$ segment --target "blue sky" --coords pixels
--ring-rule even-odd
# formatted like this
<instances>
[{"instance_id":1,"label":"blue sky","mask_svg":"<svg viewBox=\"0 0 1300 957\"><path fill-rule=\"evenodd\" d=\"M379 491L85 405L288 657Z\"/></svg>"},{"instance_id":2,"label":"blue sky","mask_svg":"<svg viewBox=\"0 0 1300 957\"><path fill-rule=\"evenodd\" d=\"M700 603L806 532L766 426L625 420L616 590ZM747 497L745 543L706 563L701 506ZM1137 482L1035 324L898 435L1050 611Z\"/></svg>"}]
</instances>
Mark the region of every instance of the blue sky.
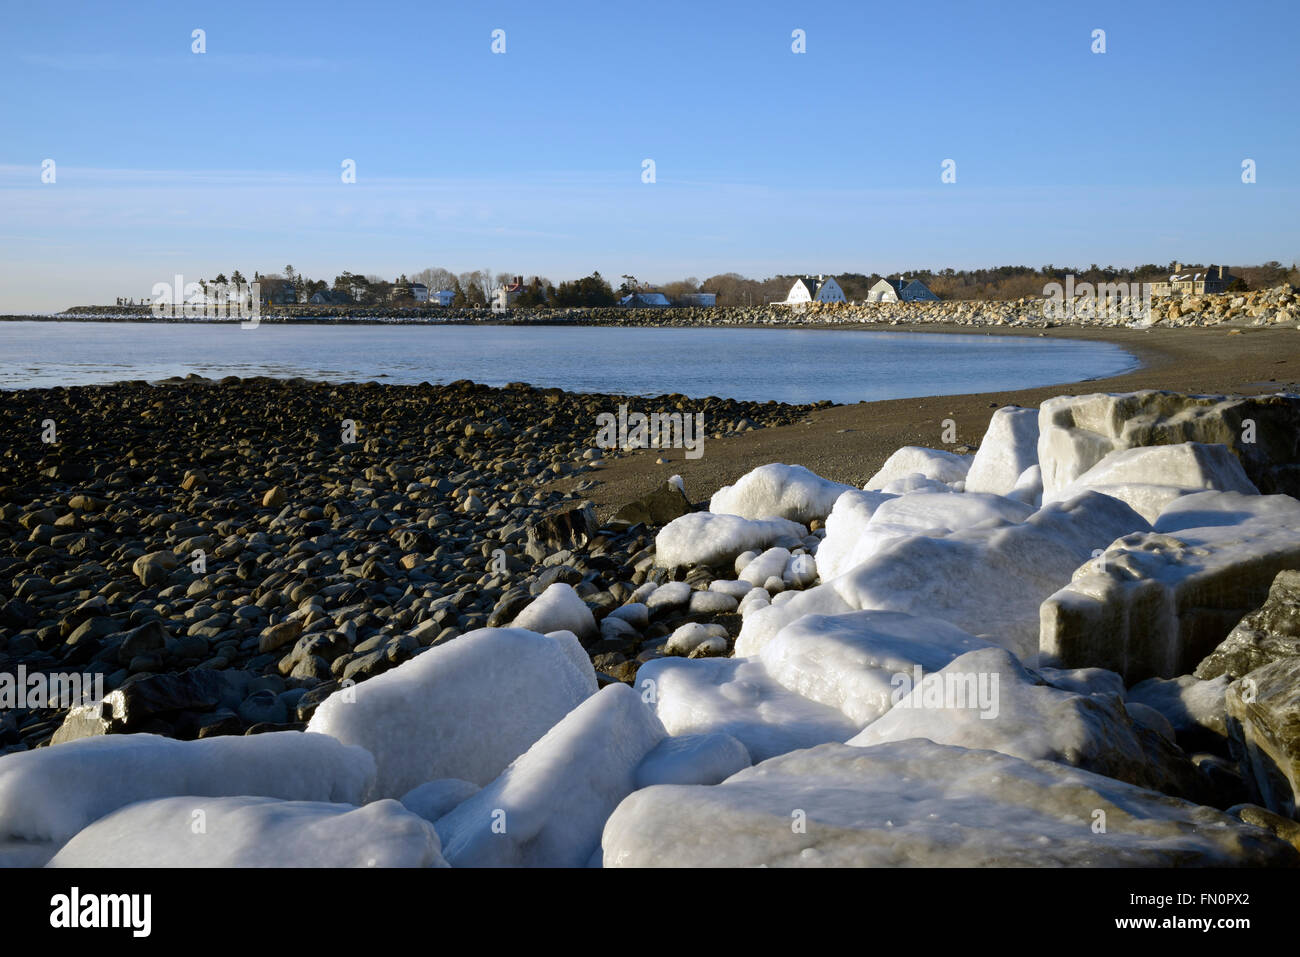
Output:
<instances>
[{"instance_id":1,"label":"blue sky","mask_svg":"<svg viewBox=\"0 0 1300 957\"><path fill-rule=\"evenodd\" d=\"M891 272L901 268L1190 261L1241 263L1300 259L1300 133L1296 121L1300 3L1238 3L543 3L159 3L7 5L0 47L0 310L27 312L148 294L153 282L285 266L328 279L345 269L392 276L430 266L574 277L592 271L662 281L732 270L759 277L781 272ZM1255 160L1257 183L1241 183L1241 162ZM193 29L206 31L206 54L191 53ZM940 183L943 160L956 161L956 183ZM792 53L792 30L805 30L807 53ZM1091 52L1093 30L1105 29L1106 53ZM341 182L343 160L356 161L356 183ZM40 182L44 159L55 160L55 183ZM505 30L506 53L491 52L494 29ZM654 159L656 182L642 183L642 160Z\"/></svg>"}]
</instances>

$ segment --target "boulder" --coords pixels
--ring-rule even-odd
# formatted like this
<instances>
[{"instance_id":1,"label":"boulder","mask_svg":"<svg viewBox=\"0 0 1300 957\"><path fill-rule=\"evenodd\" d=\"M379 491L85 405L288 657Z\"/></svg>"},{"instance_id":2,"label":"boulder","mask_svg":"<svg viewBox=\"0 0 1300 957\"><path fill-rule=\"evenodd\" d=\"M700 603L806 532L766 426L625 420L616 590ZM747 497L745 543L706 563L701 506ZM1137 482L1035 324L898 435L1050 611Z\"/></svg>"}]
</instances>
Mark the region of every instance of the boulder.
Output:
<instances>
[{"instance_id":1,"label":"boulder","mask_svg":"<svg viewBox=\"0 0 1300 957\"><path fill-rule=\"evenodd\" d=\"M894 706L847 743L863 747L915 737L971 749L988 748L1028 760L1052 760L1176 796L1202 801L1209 789L1194 765L1172 742L1129 715L1119 694L1081 694L1050 686L1003 649L994 647L972 651L955 658L940 670L904 684Z\"/></svg>"},{"instance_id":2,"label":"boulder","mask_svg":"<svg viewBox=\"0 0 1300 957\"><path fill-rule=\"evenodd\" d=\"M1225 698L1230 743L1257 803L1285 817L1296 818L1300 800L1300 658L1287 658L1272 662L1235 681L1228 687Z\"/></svg>"},{"instance_id":3,"label":"boulder","mask_svg":"<svg viewBox=\"0 0 1300 957\"><path fill-rule=\"evenodd\" d=\"M867 491L881 490L894 481L913 475L920 475L927 479L945 484L965 480L971 464L971 457L945 451L915 446L906 446L895 451L864 486Z\"/></svg>"},{"instance_id":4,"label":"boulder","mask_svg":"<svg viewBox=\"0 0 1300 957\"><path fill-rule=\"evenodd\" d=\"M982 492L1004 495L1012 491L1025 471L1037 463L1038 424L1039 410L1007 406L996 410L990 418L988 427L966 475L965 492Z\"/></svg>"},{"instance_id":5,"label":"boulder","mask_svg":"<svg viewBox=\"0 0 1300 957\"><path fill-rule=\"evenodd\" d=\"M1197 665L1194 673L1197 678L1208 679L1223 675L1236 679L1272 661L1300 656L1300 571L1288 569L1279 572L1273 581L1263 605L1246 615L1215 650Z\"/></svg>"},{"instance_id":6,"label":"boulder","mask_svg":"<svg viewBox=\"0 0 1300 957\"><path fill-rule=\"evenodd\" d=\"M668 568L691 565L726 566L746 551L777 546L788 548L799 547L808 533L807 527L795 522L779 518L752 520L733 515L695 512L676 519L660 530L655 539L655 563Z\"/></svg>"},{"instance_id":7,"label":"boulder","mask_svg":"<svg viewBox=\"0 0 1300 957\"><path fill-rule=\"evenodd\" d=\"M1042 467L1045 492L1053 492L1072 482L1114 450L1189 442L1224 445L1239 458L1248 478L1262 493L1300 495L1300 396L1282 394L1254 397L1201 396L1151 390L1125 394L1099 394L1053 397L1040 405L1038 459Z\"/></svg>"},{"instance_id":8,"label":"boulder","mask_svg":"<svg viewBox=\"0 0 1300 957\"><path fill-rule=\"evenodd\" d=\"M1258 496L1229 492L1202 492L1180 498L1159 517L1154 532L1126 535L1076 570L1069 584L1047 597L1042 606L1039 649L1044 661L1066 667L1098 666L1119 672L1129 685L1150 677L1172 677L1189 673L1222 642L1243 616L1263 603L1279 571L1300 566L1300 502L1283 495Z\"/></svg>"},{"instance_id":9,"label":"boulder","mask_svg":"<svg viewBox=\"0 0 1300 957\"><path fill-rule=\"evenodd\" d=\"M841 493L854 490L853 486L830 481L819 476L801 465L769 464L753 469L732 485L721 488L711 498L708 509L712 512L737 515L749 519L783 518L806 525L815 519L824 521Z\"/></svg>"},{"instance_id":10,"label":"boulder","mask_svg":"<svg viewBox=\"0 0 1300 957\"><path fill-rule=\"evenodd\" d=\"M1300 863L1300 855L1289 843L1226 814L1070 766L1047 761L1028 761L995 751L965 749L913 738L862 749L833 743L780 756L739 772L716 786L663 785L635 791L620 804L604 827L603 866L732 867L792 866L859 867L947 867L1286 866Z\"/></svg>"}]
</instances>

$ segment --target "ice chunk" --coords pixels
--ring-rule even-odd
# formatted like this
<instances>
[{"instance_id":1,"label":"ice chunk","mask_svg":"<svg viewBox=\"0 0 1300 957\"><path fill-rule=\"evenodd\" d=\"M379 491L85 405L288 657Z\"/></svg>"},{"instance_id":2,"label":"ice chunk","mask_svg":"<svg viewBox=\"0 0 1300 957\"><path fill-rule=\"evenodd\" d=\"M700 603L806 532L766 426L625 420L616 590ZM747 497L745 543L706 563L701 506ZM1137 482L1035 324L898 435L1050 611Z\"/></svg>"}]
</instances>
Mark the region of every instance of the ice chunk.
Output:
<instances>
[{"instance_id":1,"label":"ice chunk","mask_svg":"<svg viewBox=\"0 0 1300 957\"><path fill-rule=\"evenodd\" d=\"M606 824L602 842L604 866L732 867L779 866L925 867L1286 865L1300 861L1295 848L1262 829L1245 825L1224 813L1058 763L1027 761L994 751L966 749L916 739L863 748L831 744L787 754L746 769L716 786L656 786L637 791L622 802Z\"/></svg>"},{"instance_id":2,"label":"ice chunk","mask_svg":"<svg viewBox=\"0 0 1300 957\"><path fill-rule=\"evenodd\" d=\"M979 448L976 452L966 476L965 492L984 492L1004 495L1013 490L1026 470L1037 464L1038 422L1039 410L1006 405L994 412Z\"/></svg>"},{"instance_id":3,"label":"ice chunk","mask_svg":"<svg viewBox=\"0 0 1300 957\"><path fill-rule=\"evenodd\" d=\"M81 830L51 861L49 866L78 868L121 867L339 868L346 867L446 867L434 826L406 810L395 800L382 800L359 808L344 804L281 800L256 796L214 797L183 796L145 801L123 808Z\"/></svg>"},{"instance_id":4,"label":"ice chunk","mask_svg":"<svg viewBox=\"0 0 1300 957\"><path fill-rule=\"evenodd\" d=\"M889 611L865 611L833 616L807 615L786 626L762 648L760 657L769 674L785 687L809 699L838 710L861 728L888 711L904 682L910 681L915 667L935 672L960 655L989 644L946 622Z\"/></svg>"},{"instance_id":5,"label":"ice chunk","mask_svg":"<svg viewBox=\"0 0 1300 957\"><path fill-rule=\"evenodd\" d=\"M1175 734L1188 752L1203 751L1226 754L1228 740L1225 699L1226 690L1232 679L1226 674L1210 680L1201 680L1187 674L1171 679L1150 678L1135 685L1127 691L1127 701L1143 704L1163 714L1174 728Z\"/></svg>"},{"instance_id":6,"label":"ice chunk","mask_svg":"<svg viewBox=\"0 0 1300 957\"><path fill-rule=\"evenodd\" d=\"M781 578L784 571L791 557L791 553L787 548L769 548L748 564L739 574L739 579L754 585L763 585L770 578L774 577Z\"/></svg>"},{"instance_id":7,"label":"ice chunk","mask_svg":"<svg viewBox=\"0 0 1300 957\"><path fill-rule=\"evenodd\" d=\"M643 759L636 772L635 789L661 784L715 784L751 765L750 755L744 745L733 736L723 733L693 734L665 738Z\"/></svg>"},{"instance_id":8,"label":"ice chunk","mask_svg":"<svg viewBox=\"0 0 1300 957\"><path fill-rule=\"evenodd\" d=\"M1242 617L1263 603L1279 570L1300 567L1300 502L1283 495L1260 496L1228 492L1201 492L1181 498L1161 515L1154 532L1125 535L1074 573L1071 581L1049 596L1042 606L1040 647L1045 660L1067 666L1101 666L1117 671L1131 684L1149 677L1172 677L1188 673L1224 639ZM1216 523L1200 527L1186 524L1205 519Z\"/></svg>"},{"instance_id":9,"label":"ice chunk","mask_svg":"<svg viewBox=\"0 0 1300 957\"><path fill-rule=\"evenodd\" d=\"M737 515L749 519L785 518L807 526L813 519L825 519L839 495L854 487L824 479L801 465L769 464L753 469L731 486L725 486L714 494L710 501L709 512Z\"/></svg>"},{"instance_id":10,"label":"ice chunk","mask_svg":"<svg viewBox=\"0 0 1300 957\"><path fill-rule=\"evenodd\" d=\"M799 547L808 530L803 525L784 519L751 520L732 515L695 512L675 519L659 531L655 541L656 563L665 568L696 564L722 566L732 562L739 554L752 549L764 549L775 546L790 548Z\"/></svg>"},{"instance_id":11,"label":"ice chunk","mask_svg":"<svg viewBox=\"0 0 1300 957\"><path fill-rule=\"evenodd\" d=\"M126 805L139 801L181 795L219 796L252 795L292 800L361 804L375 779L375 760L363 747L346 747L329 736L289 731L247 736L219 736L184 742L150 734L125 734L90 737L0 757L0 839L15 838L31 841L64 841L98 819Z\"/></svg>"},{"instance_id":12,"label":"ice chunk","mask_svg":"<svg viewBox=\"0 0 1300 957\"><path fill-rule=\"evenodd\" d=\"M563 630L572 632L580 639L594 639L598 631L592 612L586 604L568 584L557 582L548 587L517 615L510 627L524 629L542 634Z\"/></svg>"},{"instance_id":13,"label":"ice chunk","mask_svg":"<svg viewBox=\"0 0 1300 957\"><path fill-rule=\"evenodd\" d=\"M316 709L308 729L331 735L345 743L362 745L375 755L378 771L373 796L398 797L429 780L455 776L484 786L571 710L596 691L596 678L588 659L579 669L572 635L562 633L553 638L522 629L483 628L433 648L391 670L352 687L335 692Z\"/></svg>"},{"instance_id":14,"label":"ice chunk","mask_svg":"<svg viewBox=\"0 0 1300 957\"><path fill-rule=\"evenodd\" d=\"M1039 604L1069 581L1073 571L1097 549L1103 548L1125 532L1150 526L1130 508L1115 499L1087 491L1071 501L1046 506L1019 525L962 529L940 539L917 535L898 540L844 574L795 596L786 603L757 610L745 617L736 645L736 655L753 656L783 627L804 614L833 614L866 609L890 610L942 619L1009 649L1024 661L1037 652L1039 639Z\"/></svg>"},{"instance_id":15,"label":"ice chunk","mask_svg":"<svg viewBox=\"0 0 1300 957\"><path fill-rule=\"evenodd\" d=\"M966 479L972 458L940 450L914 446L906 446L898 450L889 457L881 468L863 487L869 491L882 489L895 480L916 474L941 483L950 483Z\"/></svg>"},{"instance_id":16,"label":"ice chunk","mask_svg":"<svg viewBox=\"0 0 1300 957\"><path fill-rule=\"evenodd\" d=\"M434 822L477 793L481 789L471 782L453 778L446 778L425 783L411 790L401 797L400 803L410 811L428 822Z\"/></svg>"},{"instance_id":17,"label":"ice chunk","mask_svg":"<svg viewBox=\"0 0 1300 957\"><path fill-rule=\"evenodd\" d=\"M845 741L856 733L859 728L839 711L810 700L786 688L770 676L761 662L730 658L663 658L644 663L637 675L636 687L652 705L670 735L723 732L739 739L756 762L777 754L830 741Z\"/></svg>"},{"instance_id":18,"label":"ice chunk","mask_svg":"<svg viewBox=\"0 0 1300 957\"><path fill-rule=\"evenodd\" d=\"M1118 695L1081 695L1047 685L1002 648L986 648L960 655L940 670L924 676L889 710L848 743L863 747L917 737L970 749L991 749L1028 760L1052 760L1080 767L1141 786L1192 799L1204 798L1205 785L1194 765L1172 743L1134 723Z\"/></svg>"},{"instance_id":19,"label":"ice chunk","mask_svg":"<svg viewBox=\"0 0 1300 957\"><path fill-rule=\"evenodd\" d=\"M599 845L603 824L618 803L635 788L636 771L646 756L666 737L662 724L628 685L611 684L571 712L488 786L437 822L445 857L455 866L512 866L577 867L585 865Z\"/></svg>"},{"instance_id":20,"label":"ice chunk","mask_svg":"<svg viewBox=\"0 0 1300 957\"><path fill-rule=\"evenodd\" d=\"M1006 493L1006 497L1038 508L1042 502L1043 488L1041 469L1037 464L1026 469L1018 478L1012 490Z\"/></svg>"}]
</instances>

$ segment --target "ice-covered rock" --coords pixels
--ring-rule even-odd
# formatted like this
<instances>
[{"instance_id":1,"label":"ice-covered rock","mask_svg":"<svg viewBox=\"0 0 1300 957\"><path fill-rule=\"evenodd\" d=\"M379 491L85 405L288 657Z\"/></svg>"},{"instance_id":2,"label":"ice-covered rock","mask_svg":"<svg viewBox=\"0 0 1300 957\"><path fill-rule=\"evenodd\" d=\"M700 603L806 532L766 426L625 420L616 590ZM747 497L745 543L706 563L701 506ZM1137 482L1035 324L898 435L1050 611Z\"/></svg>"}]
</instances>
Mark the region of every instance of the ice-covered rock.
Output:
<instances>
[{"instance_id":1,"label":"ice-covered rock","mask_svg":"<svg viewBox=\"0 0 1300 957\"><path fill-rule=\"evenodd\" d=\"M1257 494L1257 490L1247 477L1239 461L1225 446L1194 443L1141 447L1113 451L1071 482L1043 496L1044 504L1070 497L1084 489L1090 489L1119 498L1152 522L1177 498L1195 492L1210 490Z\"/></svg>"},{"instance_id":2,"label":"ice-covered rock","mask_svg":"<svg viewBox=\"0 0 1300 957\"><path fill-rule=\"evenodd\" d=\"M79 868L120 867L338 868L349 867L446 867L434 825L409 812L395 800L382 800L358 808L347 804L281 800L250 796L212 797L183 796L144 801L122 808L88 826L69 841L47 866Z\"/></svg>"},{"instance_id":3,"label":"ice-covered rock","mask_svg":"<svg viewBox=\"0 0 1300 957\"><path fill-rule=\"evenodd\" d=\"M813 519L825 519L839 495L854 487L824 479L801 465L767 464L748 472L733 485L720 488L710 500L709 512L735 515L749 519L785 518L807 526Z\"/></svg>"},{"instance_id":4,"label":"ice-covered rock","mask_svg":"<svg viewBox=\"0 0 1300 957\"><path fill-rule=\"evenodd\" d=\"M1039 667L1034 670L1048 685L1078 694L1114 694L1124 698L1125 694L1125 686L1121 676L1110 670L1099 668L1060 669L1048 667Z\"/></svg>"},{"instance_id":5,"label":"ice-covered rock","mask_svg":"<svg viewBox=\"0 0 1300 957\"><path fill-rule=\"evenodd\" d=\"M363 807L307 801L281 801L268 797L167 797L123 807L78 833L49 863L48 867L446 867L433 825L411 813L395 801L378 801Z\"/></svg>"},{"instance_id":6,"label":"ice-covered rock","mask_svg":"<svg viewBox=\"0 0 1300 957\"><path fill-rule=\"evenodd\" d=\"M1233 754L1238 759L1257 802L1285 817L1296 818L1300 803L1300 658L1284 658L1266 665L1231 683L1225 694L1228 733Z\"/></svg>"},{"instance_id":7,"label":"ice-covered rock","mask_svg":"<svg viewBox=\"0 0 1300 957\"><path fill-rule=\"evenodd\" d=\"M962 486L963 482L959 481L947 483L928 477L919 473L911 473L894 479L879 489L881 493L890 497L926 492L945 493L963 490L957 487Z\"/></svg>"},{"instance_id":8,"label":"ice-covered rock","mask_svg":"<svg viewBox=\"0 0 1300 957\"><path fill-rule=\"evenodd\" d=\"M674 520L660 530L655 539L656 564L668 568L696 564L723 566L734 561L737 556L749 550L761 550L776 546L798 548L809 530L801 524L784 519L746 519L735 515L695 512Z\"/></svg>"},{"instance_id":9,"label":"ice-covered rock","mask_svg":"<svg viewBox=\"0 0 1300 957\"><path fill-rule=\"evenodd\" d=\"M830 741L844 741L855 734L859 727L838 710L813 701L784 687L769 674L761 662L734 658L681 659L663 658L646 662L637 673L636 688L652 706L670 735L725 733L739 740L756 762L777 754Z\"/></svg>"},{"instance_id":10,"label":"ice-covered rock","mask_svg":"<svg viewBox=\"0 0 1300 957\"><path fill-rule=\"evenodd\" d=\"M921 492L881 498L879 502L862 501L856 495L877 495L881 493L861 492L843 496L827 521L827 535L816 553L816 563L823 582L844 574L902 538L917 536L940 539L961 528L996 527L1001 524L1021 523L1035 512L1035 507L997 495L978 493L952 494L948 488L943 493Z\"/></svg>"},{"instance_id":11,"label":"ice-covered rock","mask_svg":"<svg viewBox=\"0 0 1300 957\"><path fill-rule=\"evenodd\" d=\"M938 482L947 483L965 480L972 458L941 450L915 446L905 446L892 454L864 487L867 491L880 490L897 479L917 474Z\"/></svg>"},{"instance_id":12,"label":"ice-covered rock","mask_svg":"<svg viewBox=\"0 0 1300 957\"><path fill-rule=\"evenodd\" d=\"M1226 674L1206 681L1187 675L1183 675L1173 679L1151 678L1138 683L1128 690L1125 700L1143 704L1160 712L1172 725L1180 744L1188 753L1201 752L1227 753L1227 737L1225 694L1231 680Z\"/></svg>"},{"instance_id":13,"label":"ice-covered rock","mask_svg":"<svg viewBox=\"0 0 1300 957\"><path fill-rule=\"evenodd\" d=\"M917 667L935 672L966 652L990 645L944 621L888 611L863 611L833 616L807 615L786 626L761 649L760 658L770 675L787 688L811 700L836 709L862 728L887 711Z\"/></svg>"},{"instance_id":14,"label":"ice-covered rock","mask_svg":"<svg viewBox=\"0 0 1300 957\"><path fill-rule=\"evenodd\" d=\"M709 590L727 595L739 601L744 599L756 586L746 581L717 579L709 583Z\"/></svg>"},{"instance_id":15,"label":"ice-covered rock","mask_svg":"<svg viewBox=\"0 0 1300 957\"><path fill-rule=\"evenodd\" d=\"M617 804L636 787L637 768L667 735L661 723L629 686L614 683L580 705L508 767L497 779L436 823L446 859L454 866L516 866L583 867L598 848L604 823Z\"/></svg>"},{"instance_id":16,"label":"ice-covered rock","mask_svg":"<svg viewBox=\"0 0 1300 957\"><path fill-rule=\"evenodd\" d=\"M665 655L677 655L688 656L711 638L721 638L725 650L728 634L722 625L710 625L694 622L689 622L678 627L669 637L663 648Z\"/></svg>"},{"instance_id":17,"label":"ice-covered rock","mask_svg":"<svg viewBox=\"0 0 1300 957\"><path fill-rule=\"evenodd\" d=\"M510 627L544 634L561 630L573 632L580 640L595 640L598 630L592 611L570 585L558 581L550 585L516 616Z\"/></svg>"},{"instance_id":18,"label":"ice-covered rock","mask_svg":"<svg viewBox=\"0 0 1300 957\"><path fill-rule=\"evenodd\" d=\"M896 704L847 743L862 747L912 738L926 738L937 743L975 749L988 748L1028 760L1052 760L1181 797L1201 799L1206 785L1190 760L1168 740L1134 722L1119 695L1081 695L1048 685L1002 648L985 648L962 654L941 669L905 686Z\"/></svg>"},{"instance_id":19,"label":"ice-covered rock","mask_svg":"<svg viewBox=\"0 0 1300 957\"><path fill-rule=\"evenodd\" d=\"M1300 396L1286 395L1251 397L1198 396L1159 391L1053 397L1040 405L1038 457L1047 494L1070 483L1115 450L1193 442L1226 445L1241 461L1247 476L1262 493L1300 494Z\"/></svg>"},{"instance_id":20,"label":"ice-covered rock","mask_svg":"<svg viewBox=\"0 0 1300 957\"><path fill-rule=\"evenodd\" d=\"M814 556L806 553L799 553L791 556L782 573L783 582L790 587L801 589L806 588L813 584L817 578L817 569Z\"/></svg>"},{"instance_id":21,"label":"ice-covered rock","mask_svg":"<svg viewBox=\"0 0 1300 957\"><path fill-rule=\"evenodd\" d=\"M1017 479L1012 489L1005 494L1007 498L1037 507L1041 507L1043 492L1043 486L1041 468L1036 464L1026 469Z\"/></svg>"},{"instance_id":22,"label":"ice-covered rock","mask_svg":"<svg viewBox=\"0 0 1300 957\"><path fill-rule=\"evenodd\" d=\"M420 785L403 795L400 800L401 804L413 813L427 821L434 822L477 793L481 789L476 784L456 778L443 778Z\"/></svg>"},{"instance_id":23,"label":"ice-covered rock","mask_svg":"<svg viewBox=\"0 0 1300 957\"><path fill-rule=\"evenodd\" d=\"M754 585L763 585L769 579L773 577L782 578L783 573L791 557L791 553L787 548L776 547L767 549L742 569L739 574L739 579Z\"/></svg>"},{"instance_id":24,"label":"ice-covered rock","mask_svg":"<svg viewBox=\"0 0 1300 957\"><path fill-rule=\"evenodd\" d=\"M1055 503L1036 512L1019 525L962 529L940 539L919 535L899 539L844 574L801 593L788 602L755 611L745 617L736 645L736 655L753 656L783 627L805 614L835 614L864 609L891 610L940 619L1009 649L1024 661L1038 651L1040 603L1069 582L1074 570L1093 553L1129 531L1150 527L1123 502L1088 491L1069 502Z\"/></svg>"},{"instance_id":25,"label":"ice-covered rock","mask_svg":"<svg viewBox=\"0 0 1300 957\"><path fill-rule=\"evenodd\" d=\"M546 637L525 629L480 629L429 650L395 668L353 687L337 690L317 708L307 728L362 747L373 753L378 767L373 797L399 797L425 781L454 776L484 786L568 713L597 690L594 670L576 638L568 632Z\"/></svg>"},{"instance_id":26,"label":"ice-covered rock","mask_svg":"<svg viewBox=\"0 0 1300 957\"><path fill-rule=\"evenodd\" d=\"M1227 674L1232 678L1240 677L1275 660L1300 656L1300 571L1288 569L1278 573L1271 584L1267 598L1262 606L1246 615L1215 650L1199 663L1194 673L1197 678L1208 679Z\"/></svg>"},{"instance_id":27,"label":"ice-covered rock","mask_svg":"<svg viewBox=\"0 0 1300 957\"><path fill-rule=\"evenodd\" d=\"M692 784L709 785L718 783L752 764L749 752L739 740L725 733L709 733L666 737L647 754L636 770L634 790L660 784Z\"/></svg>"},{"instance_id":28,"label":"ice-covered rock","mask_svg":"<svg viewBox=\"0 0 1300 957\"><path fill-rule=\"evenodd\" d=\"M738 605L738 600L726 594L712 590L692 591L688 606L689 613L697 615L710 615L734 613Z\"/></svg>"},{"instance_id":29,"label":"ice-covered rock","mask_svg":"<svg viewBox=\"0 0 1300 957\"><path fill-rule=\"evenodd\" d=\"M1040 648L1045 661L1070 666L1100 666L1119 672L1131 684L1149 677L1172 677L1191 672L1229 633L1244 615L1262 604L1276 575L1283 569L1300 567L1300 502L1283 495L1258 496L1231 492L1201 492L1178 499L1158 519L1154 532L1124 535L1097 557L1078 568L1069 583L1046 599L1042 606Z\"/></svg>"},{"instance_id":30,"label":"ice-covered rock","mask_svg":"<svg viewBox=\"0 0 1300 957\"><path fill-rule=\"evenodd\" d=\"M982 492L1005 495L1014 489L1027 469L1037 464L1038 422L1039 410L1006 406L996 410L991 417L983 439L971 463L965 479L965 492Z\"/></svg>"},{"instance_id":31,"label":"ice-covered rock","mask_svg":"<svg viewBox=\"0 0 1300 957\"><path fill-rule=\"evenodd\" d=\"M851 866L855 867L1162 866L1290 865L1300 861L1300 854L1286 842L1223 813L1073 767L1046 761L1030 762L991 750L971 750L915 739L864 748L829 744L780 756L739 772L717 786L658 786L636 791L622 802L606 824L602 841L604 866Z\"/></svg>"},{"instance_id":32,"label":"ice-covered rock","mask_svg":"<svg viewBox=\"0 0 1300 957\"><path fill-rule=\"evenodd\" d=\"M363 747L347 747L328 736L289 731L247 736L219 736L184 742L150 734L126 734L83 738L50 747L10 754L0 759L0 838L44 842L63 842L103 816L134 802L180 795L215 797L246 795L317 802L362 803L375 778L375 760Z\"/></svg>"}]
</instances>

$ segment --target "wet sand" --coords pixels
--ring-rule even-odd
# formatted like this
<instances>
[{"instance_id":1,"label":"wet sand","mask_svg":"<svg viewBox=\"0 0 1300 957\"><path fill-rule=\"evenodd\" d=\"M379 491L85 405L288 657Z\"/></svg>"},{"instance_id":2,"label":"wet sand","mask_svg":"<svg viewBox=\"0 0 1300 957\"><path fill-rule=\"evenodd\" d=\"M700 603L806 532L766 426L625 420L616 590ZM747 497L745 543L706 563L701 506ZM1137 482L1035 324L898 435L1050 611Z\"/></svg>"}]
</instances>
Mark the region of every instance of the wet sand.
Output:
<instances>
[{"instance_id":1,"label":"wet sand","mask_svg":"<svg viewBox=\"0 0 1300 957\"><path fill-rule=\"evenodd\" d=\"M802 465L829 479L862 486L894 450L906 444L945 448L979 444L992 410L1003 405L1036 406L1053 395L1160 389L1192 393L1253 395L1300 390L1300 331L1291 327L1220 327L1135 329L1077 328L982 330L991 335L1038 336L1109 342L1122 346L1143 363L1139 369L1114 377L1021 390L880 401L834 407L814 412L806 423L764 429L727 438L705 440L703 457L689 461L682 450L646 450L608 461L606 466L582 477L599 483L584 493L595 503L602 519L675 474L681 474L692 501L705 501L715 490L760 465L772 462ZM889 328L883 331L972 334L971 327L926 325ZM941 437L945 418L957 422L957 443L945 446ZM555 482L557 487L573 487L571 479ZM669 460L667 465L654 464L659 456ZM861 328L882 331L878 325Z\"/></svg>"}]
</instances>

